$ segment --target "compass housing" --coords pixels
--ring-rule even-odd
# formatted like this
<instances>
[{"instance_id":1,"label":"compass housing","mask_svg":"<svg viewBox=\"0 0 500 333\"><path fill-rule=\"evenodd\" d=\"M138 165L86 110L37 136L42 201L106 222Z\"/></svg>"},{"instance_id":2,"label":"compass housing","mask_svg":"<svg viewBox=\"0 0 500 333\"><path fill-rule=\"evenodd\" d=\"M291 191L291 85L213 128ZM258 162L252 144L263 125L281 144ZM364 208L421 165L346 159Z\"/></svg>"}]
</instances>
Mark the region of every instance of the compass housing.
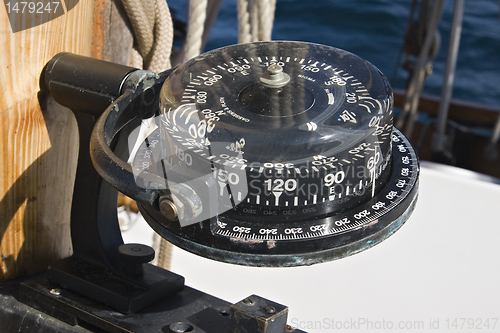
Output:
<instances>
[{"instance_id":1,"label":"compass housing","mask_svg":"<svg viewBox=\"0 0 500 333\"><path fill-rule=\"evenodd\" d=\"M155 87L162 85L157 117L133 131L129 138L130 153L128 158L137 188L134 192L149 193L154 200L142 201L141 212L153 229L175 245L208 258L237 264L257 266L299 266L342 258L375 245L396 231L408 218L414 208L418 191L418 159L408 140L393 126L393 102L392 91L385 77L375 66L351 53L328 46L299 42L263 42L229 46L203 54L178 67L155 83ZM114 111L113 118L132 114L133 103L122 102ZM104 122L102 131L116 131L112 121ZM133 98L144 98L143 92Z\"/></svg>"}]
</instances>

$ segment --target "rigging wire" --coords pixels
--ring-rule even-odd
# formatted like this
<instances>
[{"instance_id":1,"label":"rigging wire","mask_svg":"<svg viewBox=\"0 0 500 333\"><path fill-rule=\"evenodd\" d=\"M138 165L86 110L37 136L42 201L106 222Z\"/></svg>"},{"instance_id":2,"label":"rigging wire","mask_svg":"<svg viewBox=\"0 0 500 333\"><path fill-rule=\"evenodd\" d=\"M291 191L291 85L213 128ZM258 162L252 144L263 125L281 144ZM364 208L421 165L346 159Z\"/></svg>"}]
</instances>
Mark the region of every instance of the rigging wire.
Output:
<instances>
[{"instance_id":1,"label":"rigging wire","mask_svg":"<svg viewBox=\"0 0 500 333\"><path fill-rule=\"evenodd\" d=\"M438 26L441 19L444 5L444 0L436 0L431 3L430 0L423 0L420 8L417 41L419 36L425 36L422 46L419 50L418 58L415 67L412 72L407 89L407 93L401 114L396 123L396 127L401 128L406 124L404 132L407 137L411 137L414 125L418 116L417 112L418 108L419 98L422 92L425 77L432 67L433 57L437 54L436 45L440 39L437 35ZM430 14L430 20L424 20L421 16L428 16Z\"/></svg>"}]
</instances>

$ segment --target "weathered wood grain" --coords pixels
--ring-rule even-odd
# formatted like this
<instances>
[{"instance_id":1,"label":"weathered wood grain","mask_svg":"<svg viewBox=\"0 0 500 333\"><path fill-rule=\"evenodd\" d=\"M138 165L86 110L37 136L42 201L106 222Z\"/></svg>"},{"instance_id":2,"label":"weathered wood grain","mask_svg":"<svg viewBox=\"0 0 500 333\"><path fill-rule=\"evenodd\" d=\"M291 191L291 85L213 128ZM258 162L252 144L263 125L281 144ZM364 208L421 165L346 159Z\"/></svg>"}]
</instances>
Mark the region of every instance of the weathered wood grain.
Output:
<instances>
[{"instance_id":1,"label":"weathered wood grain","mask_svg":"<svg viewBox=\"0 0 500 333\"><path fill-rule=\"evenodd\" d=\"M75 119L70 111L47 101L41 101L42 109L37 96L39 75L45 63L59 52L65 51L90 56L94 7L94 0L81 0L71 11L49 22L17 33L12 33L4 6L0 6L0 146L2 150L0 157L0 248L1 255L0 281L43 271L50 263L71 253L71 243L69 235L69 220L78 144L78 133ZM53 107L45 107L48 102Z\"/></svg>"}]
</instances>

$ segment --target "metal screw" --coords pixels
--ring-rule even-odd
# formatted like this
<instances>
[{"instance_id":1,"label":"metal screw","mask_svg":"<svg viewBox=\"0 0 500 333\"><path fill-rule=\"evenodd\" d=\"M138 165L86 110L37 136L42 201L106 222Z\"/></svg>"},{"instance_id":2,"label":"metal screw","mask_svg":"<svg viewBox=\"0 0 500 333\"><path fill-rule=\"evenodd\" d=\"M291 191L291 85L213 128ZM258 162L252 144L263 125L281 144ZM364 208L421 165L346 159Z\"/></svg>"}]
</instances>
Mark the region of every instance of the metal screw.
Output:
<instances>
[{"instance_id":1,"label":"metal screw","mask_svg":"<svg viewBox=\"0 0 500 333\"><path fill-rule=\"evenodd\" d=\"M281 74L283 71L282 67L279 65L275 64L270 66L267 68L268 73L272 76Z\"/></svg>"},{"instance_id":2,"label":"metal screw","mask_svg":"<svg viewBox=\"0 0 500 333\"><path fill-rule=\"evenodd\" d=\"M276 312L276 309L272 306L267 306L265 309L265 310L268 314L272 314Z\"/></svg>"},{"instance_id":3,"label":"metal screw","mask_svg":"<svg viewBox=\"0 0 500 333\"><path fill-rule=\"evenodd\" d=\"M247 305L253 305L254 303L254 301L248 298L247 298L243 300L243 303Z\"/></svg>"},{"instance_id":4,"label":"metal screw","mask_svg":"<svg viewBox=\"0 0 500 333\"><path fill-rule=\"evenodd\" d=\"M195 328L191 325L187 323L181 322L176 322L178 323L171 324L169 327L170 332L177 333L190 333L195 331Z\"/></svg>"},{"instance_id":5,"label":"metal screw","mask_svg":"<svg viewBox=\"0 0 500 333\"><path fill-rule=\"evenodd\" d=\"M52 289L48 292L52 295L54 296L58 296L62 293L61 292L60 290L55 288L56 289Z\"/></svg>"},{"instance_id":6,"label":"metal screw","mask_svg":"<svg viewBox=\"0 0 500 333\"><path fill-rule=\"evenodd\" d=\"M159 206L161 212L163 216L164 216L169 220L174 220L178 218L178 211L176 206L171 198L170 198L165 197L160 199Z\"/></svg>"},{"instance_id":7,"label":"metal screw","mask_svg":"<svg viewBox=\"0 0 500 333\"><path fill-rule=\"evenodd\" d=\"M270 87L278 88L283 86L287 84L290 80L290 76L288 74L284 73L282 67L279 65L275 64L268 67L267 70L266 74L262 77L260 79L261 82L266 85Z\"/></svg>"}]
</instances>

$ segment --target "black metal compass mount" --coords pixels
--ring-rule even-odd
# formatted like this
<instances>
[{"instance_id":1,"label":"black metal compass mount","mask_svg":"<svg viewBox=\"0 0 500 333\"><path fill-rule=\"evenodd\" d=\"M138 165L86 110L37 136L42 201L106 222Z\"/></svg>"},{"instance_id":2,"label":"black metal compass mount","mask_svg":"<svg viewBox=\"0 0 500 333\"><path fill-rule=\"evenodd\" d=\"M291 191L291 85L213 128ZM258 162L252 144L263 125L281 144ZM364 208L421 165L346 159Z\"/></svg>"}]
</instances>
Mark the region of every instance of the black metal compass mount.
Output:
<instances>
[{"instance_id":1,"label":"black metal compass mount","mask_svg":"<svg viewBox=\"0 0 500 333\"><path fill-rule=\"evenodd\" d=\"M124 313L134 312L183 289L185 278L147 263L154 258L153 248L139 244L123 244L116 211L118 191L112 186L113 182L104 182L93 166L88 148L92 132L99 117L110 104L126 100L130 102L132 94L139 94L143 98L136 99L130 104L138 115L149 110L154 103L154 89L159 89L153 83L161 78L153 73L140 71L136 69L63 52L55 56L44 68L40 80L41 93L52 95L56 101L72 110L77 120L80 136L80 145L71 214L71 231L73 250L72 256L55 263L49 267L48 276L52 282L101 302ZM110 140L107 147L112 146L117 152L124 150L123 144ZM118 178L123 184L127 179Z\"/></svg>"}]
</instances>

